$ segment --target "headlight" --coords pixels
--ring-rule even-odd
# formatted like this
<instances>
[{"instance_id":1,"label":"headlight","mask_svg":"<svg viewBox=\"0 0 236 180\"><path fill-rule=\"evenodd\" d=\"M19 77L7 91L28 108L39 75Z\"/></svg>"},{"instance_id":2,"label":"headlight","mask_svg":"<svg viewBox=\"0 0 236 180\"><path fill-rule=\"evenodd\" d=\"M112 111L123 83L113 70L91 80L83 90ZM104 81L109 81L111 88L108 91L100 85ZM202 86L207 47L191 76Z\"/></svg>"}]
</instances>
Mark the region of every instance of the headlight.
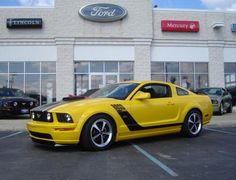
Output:
<instances>
[{"instance_id":1,"label":"headlight","mask_svg":"<svg viewBox=\"0 0 236 180\"><path fill-rule=\"evenodd\" d=\"M69 114L65 113L57 113L57 118L59 122L66 123L73 123L73 119L72 118Z\"/></svg>"},{"instance_id":2,"label":"headlight","mask_svg":"<svg viewBox=\"0 0 236 180\"><path fill-rule=\"evenodd\" d=\"M47 120L48 122L52 122L52 114L51 113L47 113Z\"/></svg>"},{"instance_id":3,"label":"headlight","mask_svg":"<svg viewBox=\"0 0 236 180\"><path fill-rule=\"evenodd\" d=\"M212 104L218 104L218 101L215 99L210 100L212 101Z\"/></svg>"},{"instance_id":4,"label":"headlight","mask_svg":"<svg viewBox=\"0 0 236 180\"><path fill-rule=\"evenodd\" d=\"M30 104L31 107L35 104L31 101Z\"/></svg>"},{"instance_id":5,"label":"headlight","mask_svg":"<svg viewBox=\"0 0 236 180\"><path fill-rule=\"evenodd\" d=\"M3 102L3 107L8 107L8 102Z\"/></svg>"},{"instance_id":6,"label":"headlight","mask_svg":"<svg viewBox=\"0 0 236 180\"><path fill-rule=\"evenodd\" d=\"M35 113L33 111L31 114L31 119L33 119L34 121L35 117Z\"/></svg>"}]
</instances>

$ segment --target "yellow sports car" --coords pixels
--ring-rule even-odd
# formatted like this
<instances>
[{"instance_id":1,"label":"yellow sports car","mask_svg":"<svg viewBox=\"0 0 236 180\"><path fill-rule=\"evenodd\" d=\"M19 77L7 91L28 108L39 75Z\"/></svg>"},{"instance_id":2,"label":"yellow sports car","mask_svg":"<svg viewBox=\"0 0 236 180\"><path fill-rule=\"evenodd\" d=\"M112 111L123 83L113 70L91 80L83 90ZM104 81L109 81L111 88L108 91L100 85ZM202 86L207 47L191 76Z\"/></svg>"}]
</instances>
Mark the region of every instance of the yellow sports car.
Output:
<instances>
[{"instance_id":1,"label":"yellow sports car","mask_svg":"<svg viewBox=\"0 0 236 180\"><path fill-rule=\"evenodd\" d=\"M147 81L143 82L127 82L109 85L99 90L87 98L81 99L69 98L62 101L34 108L31 112L31 120L27 124L27 128L31 138L35 142L58 144L75 144L80 143L86 150L104 150L111 146L112 143L118 141L151 136L170 133L176 133L180 132L184 135L191 137L197 136L201 133L203 124L209 123L212 116L212 106L210 98L205 95L197 95L183 88L176 85L164 82L154 81Z\"/></svg>"}]
</instances>

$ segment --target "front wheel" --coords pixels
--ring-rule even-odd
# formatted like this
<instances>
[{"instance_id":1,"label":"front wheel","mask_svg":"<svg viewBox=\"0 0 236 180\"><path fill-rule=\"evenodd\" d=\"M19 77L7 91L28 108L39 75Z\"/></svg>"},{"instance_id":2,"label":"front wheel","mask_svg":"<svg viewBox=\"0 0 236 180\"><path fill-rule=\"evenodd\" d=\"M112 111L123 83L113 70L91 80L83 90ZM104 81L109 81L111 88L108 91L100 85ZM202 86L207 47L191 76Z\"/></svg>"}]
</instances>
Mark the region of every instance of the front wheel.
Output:
<instances>
[{"instance_id":1,"label":"front wheel","mask_svg":"<svg viewBox=\"0 0 236 180\"><path fill-rule=\"evenodd\" d=\"M82 132L81 137L81 142L83 147L87 150L96 150L94 151L104 150L110 147L110 146L114 140L115 132L115 126L113 120L109 117L105 115L96 115L89 119L87 123L85 125Z\"/></svg>"},{"instance_id":2,"label":"front wheel","mask_svg":"<svg viewBox=\"0 0 236 180\"><path fill-rule=\"evenodd\" d=\"M200 112L196 110L193 110L191 111L186 115L184 123L182 127L182 129L181 133L186 136L191 137L195 137L199 135L201 133L202 129L202 117Z\"/></svg>"}]
</instances>

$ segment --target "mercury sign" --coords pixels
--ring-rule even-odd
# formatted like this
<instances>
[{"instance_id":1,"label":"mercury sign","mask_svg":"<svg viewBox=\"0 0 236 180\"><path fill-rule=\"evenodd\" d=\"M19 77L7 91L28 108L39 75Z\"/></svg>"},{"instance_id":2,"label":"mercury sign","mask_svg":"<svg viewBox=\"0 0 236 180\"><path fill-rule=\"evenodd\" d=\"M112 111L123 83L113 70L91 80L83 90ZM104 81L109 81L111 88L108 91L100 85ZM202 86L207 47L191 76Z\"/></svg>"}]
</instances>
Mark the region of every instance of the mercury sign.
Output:
<instances>
[{"instance_id":1,"label":"mercury sign","mask_svg":"<svg viewBox=\"0 0 236 180\"><path fill-rule=\"evenodd\" d=\"M168 20L162 20L161 23L162 31L179 32L199 32L199 22L197 21L184 21Z\"/></svg>"},{"instance_id":2,"label":"mercury sign","mask_svg":"<svg viewBox=\"0 0 236 180\"><path fill-rule=\"evenodd\" d=\"M122 19L127 15L127 11L123 8L117 5L104 3L100 3L98 4L93 4L82 7L79 11L79 15L88 20L98 22L110 22L117 21Z\"/></svg>"}]
</instances>

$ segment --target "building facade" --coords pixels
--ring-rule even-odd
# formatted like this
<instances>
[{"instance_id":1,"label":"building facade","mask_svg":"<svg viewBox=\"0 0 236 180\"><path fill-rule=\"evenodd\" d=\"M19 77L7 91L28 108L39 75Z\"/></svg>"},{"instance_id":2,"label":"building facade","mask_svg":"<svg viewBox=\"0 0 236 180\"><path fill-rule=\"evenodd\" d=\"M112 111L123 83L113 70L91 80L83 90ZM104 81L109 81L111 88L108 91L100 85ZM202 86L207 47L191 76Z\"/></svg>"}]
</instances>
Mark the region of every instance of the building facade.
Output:
<instances>
[{"instance_id":1,"label":"building facade","mask_svg":"<svg viewBox=\"0 0 236 180\"><path fill-rule=\"evenodd\" d=\"M70 94L80 94L89 89L99 88L107 84L130 80L158 80L169 81L190 89L212 86L236 86L236 33L234 28L236 21L236 12L173 10L153 8L150 0L133 0L129 1L121 0L55 0L55 6L51 8L0 8L0 87L9 87L22 89L28 94L38 99L41 104L52 102ZM81 8L85 8L85 12L97 20L92 20L80 13ZM125 15L121 17L114 13L121 12L125 10ZM88 5L96 5L91 7Z\"/></svg>"}]
</instances>

